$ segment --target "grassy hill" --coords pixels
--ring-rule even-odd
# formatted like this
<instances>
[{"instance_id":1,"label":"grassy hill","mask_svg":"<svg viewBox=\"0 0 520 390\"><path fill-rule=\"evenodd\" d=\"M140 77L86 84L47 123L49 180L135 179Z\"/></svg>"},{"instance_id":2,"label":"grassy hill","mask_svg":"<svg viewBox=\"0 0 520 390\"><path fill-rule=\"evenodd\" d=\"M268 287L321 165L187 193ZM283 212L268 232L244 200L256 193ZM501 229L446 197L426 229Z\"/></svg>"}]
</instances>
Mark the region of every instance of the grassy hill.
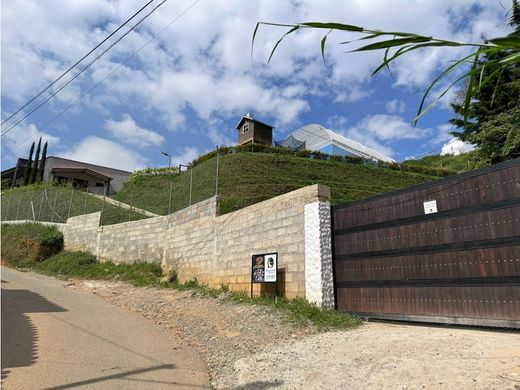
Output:
<instances>
[{"instance_id":1,"label":"grassy hill","mask_svg":"<svg viewBox=\"0 0 520 390\"><path fill-rule=\"evenodd\" d=\"M241 152L220 157L219 170L218 192L221 202L221 213L227 213L308 185L319 183L331 187L332 203L338 204L355 200L414 185L438 177L359 164L304 158L281 154ZM189 203L190 171L181 174L133 177L114 198L125 203L132 201L134 206L159 214L166 214L168 210L169 192L172 185L172 211L186 207ZM215 183L216 159L214 158L194 166L192 174L192 204L215 195Z\"/></svg>"},{"instance_id":2,"label":"grassy hill","mask_svg":"<svg viewBox=\"0 0 520 390\"><path fill-rule=\"evenodd\" d=\"M410 166L424 166L429 168L444 169L454 171L455 173L459 173L470 170L472 166L472 152L467 152L469 153L464 153L457 156L451 155L443 155L445 156L437 155L427 156L417 160L410 160L403 162L403 165Z\"/></svg>"},{"instance_id":3,"label":"grassy hill","mask_svg":"<svg viewBox=\"0 0 520 390\"><path fill-rule=\"evenodd\" d=\"M33 185L5 190L2 191L1 213L2 221L11 220L18 220L33 219L33 208L35 219L40 221L57 222L61 223L65 222L68 216L75 216L102 210L103 206L102 200L85 192L62 186L54 186L50 184L43 185ZM118 223L128 221L129 217L129 209L105 203L103 225ZM130 216L131 220L146 218L145 216L133 210Z\"/></svg>"}]
</instances>

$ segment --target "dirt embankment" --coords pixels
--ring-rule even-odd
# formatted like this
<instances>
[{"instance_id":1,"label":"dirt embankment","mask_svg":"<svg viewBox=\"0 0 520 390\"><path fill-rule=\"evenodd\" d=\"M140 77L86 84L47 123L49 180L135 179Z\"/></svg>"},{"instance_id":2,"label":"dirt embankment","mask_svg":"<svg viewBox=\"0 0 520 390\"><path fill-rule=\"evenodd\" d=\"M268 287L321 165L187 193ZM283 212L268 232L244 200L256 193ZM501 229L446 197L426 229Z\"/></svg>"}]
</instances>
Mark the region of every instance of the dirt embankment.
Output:
<instances>
[{"instance_id":1,"label":"dirt embankment","mask_svg":"<svg viewBox=\"0 0 520 390\"><path fill-rule=\"evenodd\" d=\"M312 329L299 329L285 323L282 318L267 307L240 305L217 299L195 296L188 292L150 288L137 288L121 283L108 282L74 281L68 287L92 292L117 305L140 313L157 324L178 334L200 350L208 365L212 379L212 386L219 389L367 389L371 388L392 389L503 389L520 390L520 333L435 326L408 325L387 323L368 323L353 330L318 334Z\"/></svg>"}]
</instances>

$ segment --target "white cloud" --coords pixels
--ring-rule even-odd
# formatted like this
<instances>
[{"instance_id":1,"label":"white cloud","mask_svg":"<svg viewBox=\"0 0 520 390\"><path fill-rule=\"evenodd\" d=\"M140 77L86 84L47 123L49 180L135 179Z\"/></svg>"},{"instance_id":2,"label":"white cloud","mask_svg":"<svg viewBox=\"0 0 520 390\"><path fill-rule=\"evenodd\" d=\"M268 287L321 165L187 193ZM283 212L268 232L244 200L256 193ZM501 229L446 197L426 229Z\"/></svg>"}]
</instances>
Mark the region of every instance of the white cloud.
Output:
<instances>
[{"instance_id":1,"label":"white cloud","mask_svg":"<svg viewBox=\"0 0 520 390\"><path fill-rule=\"evenodd\" d=\"M455 155L455 156L474 150L474 145L467 143L455 138L452 139L452 140L444 144L440 153L442 156L447 155Z\"/></svg>"},{"instance_id":2,"label":"white cloud","mask_svg":"<svg viewBox=\"0 0 520 390\"><path fill-rule=\"evenodd\" d=\"M164 142L165 138L156 132L138 126L131 116L126 113L121 121L107 120L105 123L105 128L117 139L128 144L136 146L147 147L153 145L160 145Z\"/></svg>"},{"instance_id":3,"label":"white cloud","mask_svg":"<svg viewBox=\"0 0 520 390\"><path fill-rule=\"evenodd\" d=\"M137 153L119 144L109 140L95 136L88 136L73 147L71 151L59 154L58 156L61 157L84 162L119 169L131 171L145 167L147 160Z\"/></svg>"},{"instance_id":4,"label":"white cloud","mask_svg":"<svg viewBox=\"0 0 520 390\"><path fill-rule=\"evenodd\" d=\"M388 114L403 114L405 110L406 105L405 105L404 101L403 101L399 99L392 99L394 100L387 101L385 104L385 108Z\"/></svg>"},{"instance_id":5,"label":"white cloud","mask_svg":"<svg viewBox=\"0 0 520 390\"><path fill-rule=\"evenodd\" d=\"M250 109L269 116L276 122L290 123L309 108L309 93L327 93L338 102L356 102L370 94L366 84L372 70L380 63L382 52L345 54L351 47L337 43L359 36L348 33L334 32L328 38L325 66L321 59L318 45L324 31L307 30L292 34L281 44L270 65L264 64L275 42L285 30L281 28L262 26L258 33L251 63L249 56L251 34L257 21L292 22L311 20L331 20L357 24L370 28L391 29L429 34L450 39L476 40L504 33L508 29L502 21L504 12L499 3L484 0L449 2L431 2L400 0L390 2L357 0L347 2L325 1L278 2L271 0L252 2L231 0L215 3L208 7L198 4L137 56L132 65L127 64L103 85L98 93L114 96L119 103L140 105L157 114L167 125L175 127L183 122L186 108L192 108L203 120L215 115L234 115ZM97 43L138 8L135 2L98 0L77 0L73 2L62 0L25 2L12 0L2 5L2 72L10 77L3 77L2 95L18 103L26 100ZM79 82L60 98L69 102L94 81L99 81L125 58L171 21L172 17L191 3L186 1L166 3L137 30L122 41L82 77L86 83ZM396 85L410 87L424 87L438 68L460 53L456 48L449 52L430 49L401 57L393 69ZM479 17L475 17L475 9L479 10Z\"/></svg>"},{"instance_id":6,"label":"white cloud","mask_svg":"<svg viewBox=\"0 0 520 390\"><path fill-rule=\"evenodd\" d=\"M365 133L372 136L377 139L383 141L389 141L403 139L420 139L426 137L431 133L431 129L427 129L415 127L410 123L405 121L400 116L381 114L377 114L375 115L367 116L347 131L350 133Z\"/></svg>"},{"instance_id":7,"label":"white cloud","mask_svg":"<svg viewBox=\"0 0 520 390\"><path fill-rule=\"evenodd\" d=\"M187 147L183 149L183 151L179 154L174 154L172 157L172 166L179 166L177 165L182 164L186 165L190 163L199 156L203 153L199 149L192 147Z\"/></svg>"},{"instance_id":8,"label":"white cloud","mask_svg":"<svg viewBox=\"0 0 520 390\"><path fill-rule=\"evenodd\" d=\"M348 123L348 119L346 117L339 115L334 115L328 118L327 117L326 124L332 129L344 129L347 123Z\"/></svg>"},{"instance_id":9,"label":"white cloud","mask_svg":"<svg viewBox=\"0 0 520 390\"><path fill-rule=\"evenodd\" d=\"M53 151L52 147L56 146L60 143L60 138L41 131L32 123L26 125L22 123L23 124L18 125L17 131L12 131L5 134L2 138L2 152L10 155L14 159L19 158L17 157L27 158L32 142L38 143L40 136L42 139L42 145L46 142L48 142L48 155L52 155Z\"/></svg>"}]
</instances>

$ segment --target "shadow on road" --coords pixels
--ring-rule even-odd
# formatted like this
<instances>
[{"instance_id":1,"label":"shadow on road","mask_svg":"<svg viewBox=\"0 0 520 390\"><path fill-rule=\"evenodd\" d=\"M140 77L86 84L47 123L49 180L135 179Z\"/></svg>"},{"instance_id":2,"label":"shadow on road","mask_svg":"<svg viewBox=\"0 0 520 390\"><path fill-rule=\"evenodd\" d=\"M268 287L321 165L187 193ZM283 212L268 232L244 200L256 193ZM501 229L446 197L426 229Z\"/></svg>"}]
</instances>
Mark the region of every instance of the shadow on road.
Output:
<instances>
[{"instance_id":1,"label":"shadow on road","mask_svg":"<svg viewBox=\"0 0 520 390\"><path fill-rule=\"evenodd\" d=\"M208 386L202 386L176 382L174 381L160 381L152 379L131 378L132 375L147 373L163 369L171 370L176 368L176 364L164 364L155 366L130 370L119 373L104 376L75 382L67 384L54 386L48 390L59 390L68 389L100 382L116 379L120 379L130 381L134 381L143 382L143 388L146 388L145 383L152 384L161 384L173 386L174 385L185 387L204 388L211 388Z\"/></svg>"},{"instance_id":2,"label":"shadow on road","mask_svg":"<svg viewBox=\"0 0 520 390\"><path fill-rule=\"evenodd\" d=\"M9 368L28 366L34 364L37 358L38 351L37 347L38 337L37 330L27 313L60 312L68 311L67 310L49 301L40 295L28 290L22 290L2 288L1 303L1 338L2 336L1 349L2 363L1 376L2 380L6 378L10 372Z\"/></svg>"}]
</instances>

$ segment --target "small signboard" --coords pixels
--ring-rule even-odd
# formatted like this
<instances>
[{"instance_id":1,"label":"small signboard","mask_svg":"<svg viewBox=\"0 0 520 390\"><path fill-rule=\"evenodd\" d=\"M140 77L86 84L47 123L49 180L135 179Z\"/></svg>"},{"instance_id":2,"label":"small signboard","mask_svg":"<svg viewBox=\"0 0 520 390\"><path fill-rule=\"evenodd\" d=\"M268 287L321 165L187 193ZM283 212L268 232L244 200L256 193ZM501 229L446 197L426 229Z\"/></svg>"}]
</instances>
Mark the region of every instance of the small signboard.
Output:
<instances>
[{"instance_id":1,"label":"small signboard","mask_svg":"<svg viewBox=\"0 0 520 390\"><path fill-rule=\"evenodd\" d=\"M425 215L426 214L436 213L438 212L436 200L432 200L430 201L425 201L423 202Z\"/></svg>"},{"instance_id":2,"label":"small signboard","mask_svg":"<svg viewBox=\"0 0 520 390\"><path fill-rule=\"evenodd\" d=\"M271 253L267 254L260 254L252 256L252 283L263 283L276 282L277 274L277 253Z\"/></svg>"}]
</instances>

